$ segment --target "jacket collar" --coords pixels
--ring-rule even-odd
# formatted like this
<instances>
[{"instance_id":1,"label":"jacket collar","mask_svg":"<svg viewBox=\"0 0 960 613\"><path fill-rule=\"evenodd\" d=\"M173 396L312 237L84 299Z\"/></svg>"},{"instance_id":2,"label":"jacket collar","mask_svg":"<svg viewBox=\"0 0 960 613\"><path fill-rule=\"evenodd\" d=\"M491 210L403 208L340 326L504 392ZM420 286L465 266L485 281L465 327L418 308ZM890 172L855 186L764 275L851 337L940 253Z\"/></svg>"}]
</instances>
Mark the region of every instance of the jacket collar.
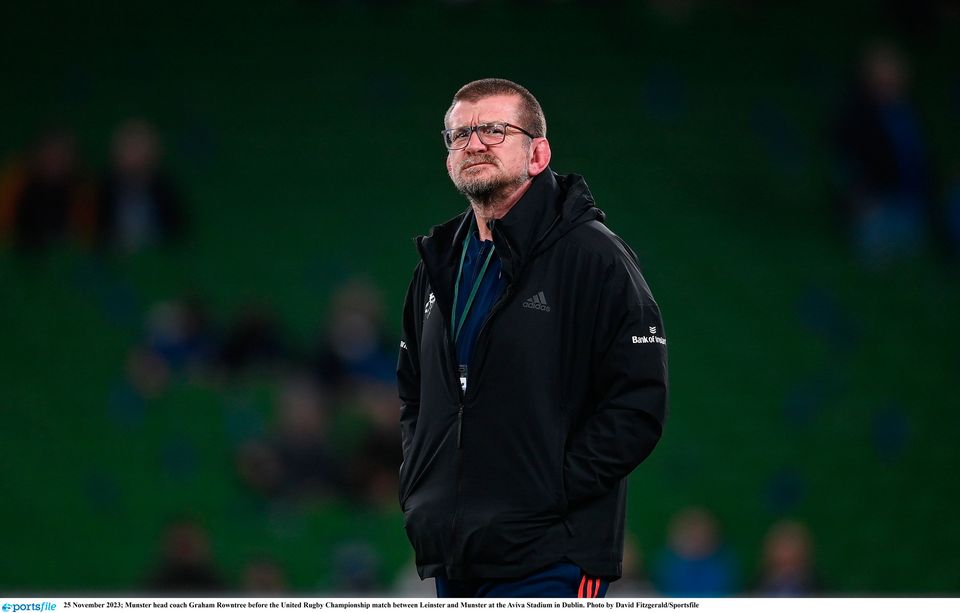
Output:
<instances>
[{"instance_id":1,"label":"jacket collar","mask_svg":"<svg viewBox=\"0 0 960 613\"><path fill-rule=\"evenodd\" d=\"M594 220L604 221L604 214L597 207L583 178L575 174L560 176L548 168L533 179L530 186L520 199L502 219L490 222L490 228L503 271L513 284L519 278L528 262L538 253L550 248L559 239L579 225ZM445 316L450 313L453 297L455 280L462 244L468 233L473 230L475 217L471 209L467 208L463 213L448 221L432 228L429 234L415 239L434 296Z\"/></svg>"},{"instance_id":2,"label":"jacket collar","mask_svg":"<svg viewBox=\"0 0 960 613\"><path fill-rule=\"evenodd\" d=\"M537 246L553 225L558 217L558 201L561 191L553 171L548 168L534 178L530 186L520 199L503 218L488 223L493 236L493 240L502 263L504 273L511 279L517 278Z\"/></svg>"},{"instance_id":3,"label":"jacket collar","mask_svg":"<svg viewBox=\"0 0 960 613\"><path fill-rule=\"evenodd\" d=\"M557 219L558 203L561 192L555 174L548 168L533 179L530 186L520 199L502 219L489 222L495 246L505 274L513 280L517 277L537 244L545 235ZM473 210L469 208L458 216L432 228L426 236L417 237L416 241L419 251L436 290L438 283L452 286L453 281L441 283L454 275L448 272L455 269L463 241L475 225Z\"/></svg>"}]
</instances>

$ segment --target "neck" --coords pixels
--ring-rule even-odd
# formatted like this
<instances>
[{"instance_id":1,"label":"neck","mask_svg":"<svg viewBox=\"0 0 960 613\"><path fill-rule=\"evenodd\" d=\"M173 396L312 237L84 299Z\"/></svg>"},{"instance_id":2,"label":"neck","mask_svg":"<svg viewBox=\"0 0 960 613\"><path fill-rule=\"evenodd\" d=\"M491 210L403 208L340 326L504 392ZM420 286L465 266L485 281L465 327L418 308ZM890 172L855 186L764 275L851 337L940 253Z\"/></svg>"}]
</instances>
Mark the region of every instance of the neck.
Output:
<instances>
[{"instance_id":1,"label":"neck","mask_svg":"<svg viewBox=\"0 0 960 613\"><path fill-rule=\"evenodd\" d=\"M533 179L528 179L515 190L509 194L487 203L479 203L471 200L470 203L476 218L477 226L481 240L492 240L492 233L487 224L490 220L503 218L513 207L528 189Z\"/></svg>"}]
</instances>

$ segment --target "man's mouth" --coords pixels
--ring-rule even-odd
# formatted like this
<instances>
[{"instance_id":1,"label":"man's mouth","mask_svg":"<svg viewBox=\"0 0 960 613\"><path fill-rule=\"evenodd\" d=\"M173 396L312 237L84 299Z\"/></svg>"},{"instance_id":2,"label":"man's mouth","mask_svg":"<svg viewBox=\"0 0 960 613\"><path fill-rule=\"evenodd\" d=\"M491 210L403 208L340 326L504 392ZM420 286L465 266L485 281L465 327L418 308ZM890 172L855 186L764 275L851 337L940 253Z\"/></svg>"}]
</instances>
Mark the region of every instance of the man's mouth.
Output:
<instances>
[{"instance_id":1,"label":"man's mouth","mask_svg":"<svg viewBox=\"0 0 960 613\"><path fill-rule=\"evenodd\" d=\"M473 162L468 162L462 166L461 170L465 170L475 166L478 166L486 164L493 165L493 162L487 161L475 161Z\"/></svg>"}]
</instances>

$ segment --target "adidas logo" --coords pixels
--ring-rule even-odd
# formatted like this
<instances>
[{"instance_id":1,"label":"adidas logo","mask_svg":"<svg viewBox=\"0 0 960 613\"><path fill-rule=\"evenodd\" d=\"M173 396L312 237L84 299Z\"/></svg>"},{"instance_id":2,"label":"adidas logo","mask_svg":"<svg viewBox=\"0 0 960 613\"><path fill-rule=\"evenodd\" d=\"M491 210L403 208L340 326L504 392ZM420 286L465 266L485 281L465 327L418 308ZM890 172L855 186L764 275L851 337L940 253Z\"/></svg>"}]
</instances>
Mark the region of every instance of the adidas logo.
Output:
<instances>
[{"instance_id":1,"label":"adidas logo","mask_svg":"<svg viewBox=\"0 0 960 613\"><path fill-rule=\"evenodd\" d=\"M541 290L540 292L536 294L522 303L522 307L548 312L552 310L547 304L544 294Z\"/></svg>"}]
</instances>

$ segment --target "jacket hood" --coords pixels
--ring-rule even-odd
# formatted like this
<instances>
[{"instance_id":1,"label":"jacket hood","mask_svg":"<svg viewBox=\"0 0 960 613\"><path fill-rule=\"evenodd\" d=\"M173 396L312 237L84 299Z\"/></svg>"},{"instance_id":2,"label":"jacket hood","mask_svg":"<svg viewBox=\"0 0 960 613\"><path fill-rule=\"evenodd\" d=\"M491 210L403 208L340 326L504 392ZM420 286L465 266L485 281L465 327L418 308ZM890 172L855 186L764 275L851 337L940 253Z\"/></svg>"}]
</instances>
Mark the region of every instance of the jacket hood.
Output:
<instances>
[{"instance_id":1,"label":"jacket hood","mask_svg":"<svg viewBox=\"0 0 960 613\"><path fill-rule=\"evenodd\" d=\"M597 207L584 179L577 174L559 175L548 168L534 178L528 190L503 218L488 223L505 273L514 280L526 264L532 257L546 250L562 237L581 224L596 220L603 221L606 215ZM426 268L436 270L451 266L460 253L454 246L461 244L474 225L474 215L469 207L465 212L443 224L434 227L428 235L416 238Z\"/></svg>"}]
</instances>

